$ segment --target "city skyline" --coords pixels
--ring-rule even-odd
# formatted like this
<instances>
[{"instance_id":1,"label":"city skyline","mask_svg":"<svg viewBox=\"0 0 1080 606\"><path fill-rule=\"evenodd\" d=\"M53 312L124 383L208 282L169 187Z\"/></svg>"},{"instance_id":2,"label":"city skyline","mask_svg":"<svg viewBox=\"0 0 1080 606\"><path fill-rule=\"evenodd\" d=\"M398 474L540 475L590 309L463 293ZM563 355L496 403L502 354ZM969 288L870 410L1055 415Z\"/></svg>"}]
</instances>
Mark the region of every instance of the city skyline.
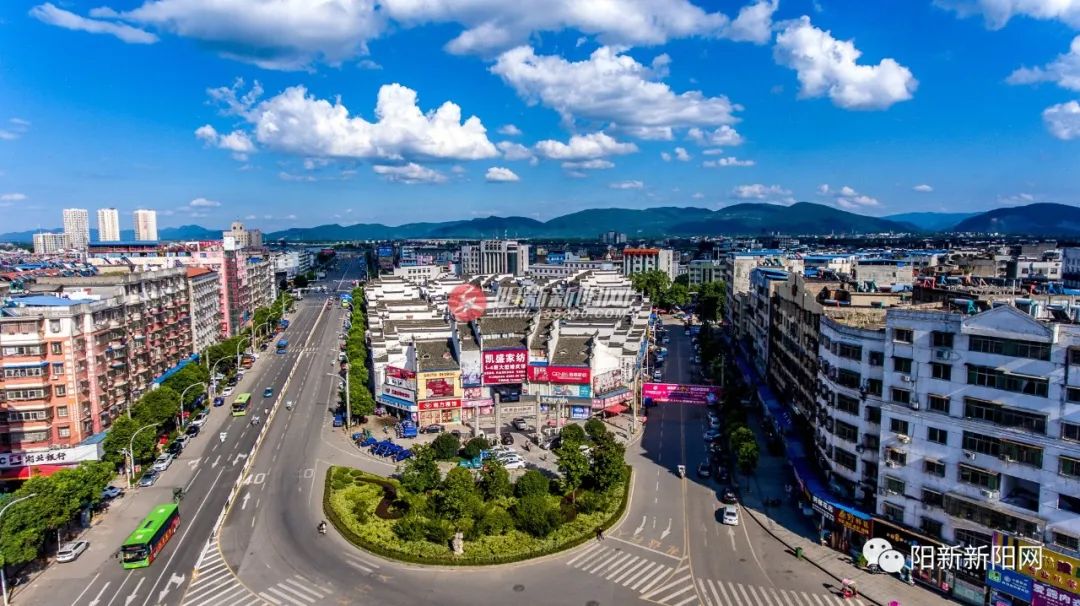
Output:
<instances>
[{"instance_id":1,"label":"city skyline","mask_svg":"<svg viewBox=\"0 0 1080 606\"><path fill-rule=\"evenodd\" d=\"M402 223L499 215L546 219L585 208L679 206L714 208L738 202L818 202L876 217L912 211L971 212L1039 201L1074 203L1079 185L1071 177L1080 125L1074 82L1078 9L1052 3L888 2L886 7L831 1L693 3L628 3L624 13L641 19L613 20L559 3L542 16L526 8L483 3L469 15L452 8L438 13L393 0L375 10L363 2L341 2L310 10L289 1L260 11L225 2L212 12L200 3L162 0L133 7L40 4L2 7L0 49L11 58L0 102L0 203L10 231L54 227L61 208L158 208L160 228L194 223L224 228L234 218L269 231L331 223ZM267 24L305 22L323 34L311 36ZM881 11L905 17L882 24ZM336 5L346 17L331 29ZM159 64L182 68L157 72Z\"/></svg>"}]
</instances>

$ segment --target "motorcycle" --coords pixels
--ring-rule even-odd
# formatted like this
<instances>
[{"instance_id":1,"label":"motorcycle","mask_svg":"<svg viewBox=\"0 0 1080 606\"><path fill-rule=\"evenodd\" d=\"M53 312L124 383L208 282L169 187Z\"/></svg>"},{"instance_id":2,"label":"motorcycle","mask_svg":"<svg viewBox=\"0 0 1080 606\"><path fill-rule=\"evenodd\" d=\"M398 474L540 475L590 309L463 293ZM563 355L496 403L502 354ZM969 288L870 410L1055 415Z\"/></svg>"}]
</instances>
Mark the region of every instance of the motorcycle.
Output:
<instances>
[{"instance_id":1,"label":"motorcycle","mask_svg":"<svg viewBox=\"0 0 1080 606\"><path fill-rule=\"evenodd\" d=\"M320 535L325 535L327 531L327 527L325 522L321 522L318 526L317 528Z\"/></svg>"},{"instance_id":2,"label":"motorcycle","mask_svg":"<svg viewBox=\"0 0 1080 606\"><path fill-rule=\"evenodd\" d=\"M686 472L686 467L683 465L678 465L677 468L678 474L680 478L685 478Z\"/></svg>"}]
</instances>

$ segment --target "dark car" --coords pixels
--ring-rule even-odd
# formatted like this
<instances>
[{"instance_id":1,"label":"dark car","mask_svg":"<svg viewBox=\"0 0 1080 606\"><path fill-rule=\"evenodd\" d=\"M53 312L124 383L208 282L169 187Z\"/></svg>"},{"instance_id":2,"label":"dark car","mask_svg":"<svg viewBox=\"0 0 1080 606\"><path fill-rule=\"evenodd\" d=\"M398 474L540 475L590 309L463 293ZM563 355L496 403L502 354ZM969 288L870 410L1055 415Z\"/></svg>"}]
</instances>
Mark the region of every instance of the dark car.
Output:
<instances>
[{"instance_id":1,"label":"dark car","mask_svg":"<svg viewBox=\"0 0 1080 606\"><path fill-rule=\"evenodd\" d=\"M721 501L725 504L732 505L737 503L737 498L735 494L732 490L728 489L723 492L721 497Z\"/></svg>"},{"instance_id":2,"label":"dark car","mask_svg":"<svg viewBox=\"0 0 1080 606\"><path fill-rule=\"evenodd\" d=\"M269 344L264 342L259 346L260 351L265 351L267 350L269 345L267 345Z\"/></svg>"},{"instance_id":3,"label":"dark car","mask_svg":"<svg viewBox=\"0 0 1080 606\"><path fill-rule=\"evenodd\" d=\"M429 433L434 434L443 433L445 430L445 426L438 424L430 424L424 428L423 433Z\"/></svg>"},{"instance_id":4,"label":"dark car","mask_svg":"<svg viewBox=\"0 0 1080 606\"><path fill-rule=\"evenodd\" d=\"M506 445L514 445L514 439L512 434L508 432L501 433L501 444Z\"/></svg>"},{"instance_id":5,"label":"dark car","mask_svg":"<svg viewBox=\"0 0 1080 606\"><path fill-rule=\"evenodd\" d=\"M221 396L218 396L214 398L213 404L215 407L219 407L225 404L225 398Z\"/></svg>"},{"instance_id":6,"label":"dark car","mask_svg":"<svg viewBox=\"0 0 1080 606\"><path fill-rule=\"evenodd\" d=\"M716 475L717 479L721 483L727 483L729 480L729 475L727 470L723 467L718 467Z\"/></svg>"},{"instance_id":7,"label":"dark car","mask_svg":"<svg viewBox=\"0 0 1080 606\"><path fill-rule=\"evenodd\" d=\"M175 441L170 444L166 450L167 453L177 456L182 452L183 448L183 444L179 441Z\"/></svg>"},{"instance_id":8,"label":"dark car","mask_svg":"<svg viewBox=\"0 0 1080 606\"><path fill-rule=\"evenodd\" d=\"M703 478L707 478L711 476L709 462L706 460L700 463L697 468L697 472L698 476Z\"/></svg>"},{"instance_id":9,"label":"dark car","mask_svg":"<svg viewBox=\"0 0 1080 606\"><path fill-rule=\"evenodd\" d=\"M200 425L189 425L185 432L187 436L195 437L199 434L200 430Z\"/></svg>"}]
</instances>

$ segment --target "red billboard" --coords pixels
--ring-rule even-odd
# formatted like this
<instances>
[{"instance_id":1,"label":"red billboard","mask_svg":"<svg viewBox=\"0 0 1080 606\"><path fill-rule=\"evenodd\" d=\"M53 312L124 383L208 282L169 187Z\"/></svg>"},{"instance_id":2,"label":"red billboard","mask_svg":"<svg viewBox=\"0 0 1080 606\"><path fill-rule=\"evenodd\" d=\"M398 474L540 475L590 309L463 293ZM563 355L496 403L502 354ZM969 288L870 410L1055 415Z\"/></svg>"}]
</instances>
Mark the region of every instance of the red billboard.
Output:
<instances>
[{"instance_id":1,"label":"red billboard","mask_svg":"<svg viewBox=\"0 0 1080 606\"><path fill-rule=\"evenodd\" d=\"M582 367L531 365L526 369L529 382L548 383L556 383L582 385L590 385L591 371L589 367Z\"/></svg>"},{"instance_id":2,"label":"red billboard","mask_svg":"<svg viewBox=\"0 0 1080 606\"><path fill-rule=\"evenodd\" d=\"M718 386L662 383L643 383L642 388L642 398L649 398L658 403L666 402L671 403L706 404L719 398L722 390Z\"/></svg>"},{"instance_id":3,"label":"red billboard","mask_svg":"<svg viewBox=\"0 0 1080 606\"><path fill-rule=\"evenodd\" d=\"M421 401L418 406L419 410L435 410L461 408L461 399L447 399L445 400L439 400Z\"/></svg>"},{"instance_id":4,"label":"red billboard","mask_svg":"<svg viewBox=\"0 0 1080 606\"><path fill-rule=\"evenodd\" d=\"M482 355L482 362L483 384L490 385L521 383L526 380L528 361L527 349L506 349L504 350L485 350Z\"/></svg>"},{"instance_id":5,"label":"red billboard","mask_svg":"<svg viewBox=\"0 0 1080 606\"><path fill-rule=\"evenodd\" d=\"M408 380L416 378L416 373L410 370L388 365L386 368L386 374L391 377Z\"/></svg>"},{"instance_id":6,"label":"red billboard","mask_svg":"<svg viewBox=\"0 0 1080 606\"><path fill-rule=\"evenodd\" d=\"M442 397L454 395L454 386L451 380L443 378L433 378L426 381L425 399Z\"/></svg>"}]
</instances>

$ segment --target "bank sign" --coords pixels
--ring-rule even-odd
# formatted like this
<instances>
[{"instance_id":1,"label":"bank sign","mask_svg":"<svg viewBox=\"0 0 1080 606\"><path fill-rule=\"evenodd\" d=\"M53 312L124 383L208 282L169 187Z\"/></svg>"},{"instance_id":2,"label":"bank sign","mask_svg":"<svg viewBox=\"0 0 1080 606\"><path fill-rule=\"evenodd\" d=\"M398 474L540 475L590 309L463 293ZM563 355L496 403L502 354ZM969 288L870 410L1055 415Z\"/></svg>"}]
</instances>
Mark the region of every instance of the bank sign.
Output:
<instances>
[{"instance_id":1,"label":"bank sign","mask_svg":"<svg viewBox=\"0 0 1080 606\"><path fill-rule=\"evenodd\" d=\"M31 466L75 464L84 461L91 461L100 460L99 445L81 445L70 448L56 449L40 452L16 452L0 454L0 469L22 468Z\"/></svg>"}]
</instances>

